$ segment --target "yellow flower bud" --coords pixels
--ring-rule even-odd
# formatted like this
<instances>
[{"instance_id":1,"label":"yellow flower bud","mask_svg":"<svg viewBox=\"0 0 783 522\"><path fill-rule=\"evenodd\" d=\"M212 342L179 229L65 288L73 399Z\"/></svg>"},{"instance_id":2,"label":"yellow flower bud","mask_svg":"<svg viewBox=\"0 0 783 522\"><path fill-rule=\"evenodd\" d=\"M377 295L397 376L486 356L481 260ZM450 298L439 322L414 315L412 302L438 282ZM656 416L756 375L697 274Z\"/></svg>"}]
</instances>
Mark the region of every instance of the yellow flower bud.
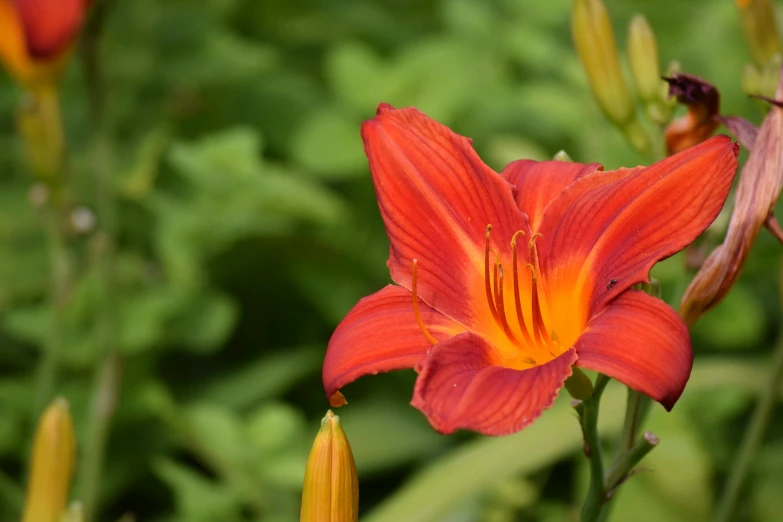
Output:
<instances>
[{"instance_id":1,"label":"yellow flower bud","mask_svg":"<svg viewBox=\"0 0 783 522\"><path fill-rule=\"evenodd\" d=\"M658 49L654 34L644 15L638 14L631 19L628 31L628 55L633 78L639 96L645 104L656 103L660 102L661 86L664 82L661 78Z\"/></svg>"},{"instance_id":2,"label":"yellow flower bud","mask_svg":"<svg viewBox=\"0 0 783 522\"><path fill-rule=\"evenodd\" d=\"M316 437L309 456L305 473L301 507L300 522L356 522L358 518L358 479L351 449L338 417L329 410L321 423L321 427Z\"/></svg>"},{"instance_id":3,"label":"yellow flower bud","mask_svg":"<svg viewBox=\"0 0 783 522\"><path fill-rule=\"evenodd\" d=\"M59 522L65 511L71 479L75 464L75 436L67 400L58 397L41 415L36 431L33 446L29 481L22 522Z\"/></svg>"},{"instance_id":4,"label":"yellow flower bud","mask_svg":"<svg viewBox=\"0 0 783 522\"><path fill-rule=\"evenodd\" d=\"M776 18L773 4L771 0L737 0L737 4L740 9L743 28L748 45L752 56L757 65L764 66L776 55L781 53L780 39L776 23Z\"/></svg>"},{"instance_id":5,"label":"yellow flower bud","mask_svg":"<svg viewBox=\"0 0 783 522\"><path fill-rule=\"evenodd\" d=\"M576 49L587 74L589 83L595 98L603 111L610 120L622 129L635 120L635 107L622 73L614 36L608 13L601 0L574 0L572 11L572 33Z\"/></svg>"}]
</instances>

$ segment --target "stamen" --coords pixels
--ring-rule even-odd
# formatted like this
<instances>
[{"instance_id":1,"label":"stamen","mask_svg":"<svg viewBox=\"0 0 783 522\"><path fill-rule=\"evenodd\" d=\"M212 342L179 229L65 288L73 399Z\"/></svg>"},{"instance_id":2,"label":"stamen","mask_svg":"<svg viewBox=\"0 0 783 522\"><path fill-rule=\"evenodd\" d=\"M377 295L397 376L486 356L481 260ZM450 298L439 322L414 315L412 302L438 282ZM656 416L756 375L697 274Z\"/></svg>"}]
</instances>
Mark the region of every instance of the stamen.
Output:
<instances>
[{"instance_id":1,"label":"stamen","mask_svg":"<svg viewBox=\"0 0 783 522\"><path fill-rule=\"evenodd\" d=\"M498 295L501 291L500 279L499 268L500 264L496 256L496 260L494 266L494 291L493 295L496 301ZM501 315L499 307L496 304L496 308L498 311L499 318Z\"/></svg>"},{"instance_id":2,"label":"stamen","mask_svg":"<svg viewBox=\"0 0 783 522\"><path fill-rule=\"evenodd\" d=\"M530 251L531 263L527 265L530 267L532 274L532 294L531 298L532 302L533 330L537 341L547 340L551 340L548 332L545 327L541 310L537 286L538 276L537 278L536 268L539 264L537 249L534 242L536 238L542 236L539 232L533 235L528 244Z\"/></svg>"},{"instance_id":3,"label":"stamen","mask_svg":"<svg viewBox=\"0 0 783 522\"><path fill-rule=\"evenodd\" d=\"M500 324L498 313L495 307L494 296L492 289L492 284L490 276L490 267L489 263L490 245L489 240L492 227L489 223L486 228L485 243L485 288L488 305L495 321Z\"/></svg>"},{"instance_id":4,"label":"stamen","mask_svg":"<svg viewBox=\"0 0 783 522\"><path fill-rule=\"evenodd\" d=\"M412 289L412 295L413 309L417 324L420 330L427 340L434 346L438 342L427 329L422 319L419 307L417 292L417 268L418 260L413 258L412 275L412 281L411 285Z\"/></svg>"},{"instance_id":5,"label":"stamen","mask_svg":"<svg viewBox=\"0 0 783 522\"><path fill-rule=\"evenodd\" d=\"M500 325L511 342L519 347L522 346L511 330L508 323L505 312L504 303L503 285L504 275L503 269L501 264L497 263L495 266L498 277L496 281L499 280L499 289L496 295L496 307L500 320L501 318Z\"/></svg>"},{"instance_id":6,"label":"stamen","mask_svg":"<svg viewBox=\"0 0 783 522\"><path fill-rule=\"evenodd\" d=\"M531 298L532 308L533 330L537 344L542 343L542 337L540 332L541 320L541 315L540 308L538 304L537 285L537 280L535 268L530 262L525 265L531 270L532 278L532 287Z\"/></svg>"},{"instance_id":7,"label":"stamen","mask_svg":"<svg viewBox=\"0 0 783 522\"><path fill-rule=\"evenodd\" d=\"M518 261L516 246L516 241L519 234L524 235L524 231L520 230L513 235L511 242L512 258L513 258L512 271L513 285L514 293L515 309L520 329L527 343L532 345L533 341L526 327L522 310L519 286Z\"/></svg>"}]
</instances>

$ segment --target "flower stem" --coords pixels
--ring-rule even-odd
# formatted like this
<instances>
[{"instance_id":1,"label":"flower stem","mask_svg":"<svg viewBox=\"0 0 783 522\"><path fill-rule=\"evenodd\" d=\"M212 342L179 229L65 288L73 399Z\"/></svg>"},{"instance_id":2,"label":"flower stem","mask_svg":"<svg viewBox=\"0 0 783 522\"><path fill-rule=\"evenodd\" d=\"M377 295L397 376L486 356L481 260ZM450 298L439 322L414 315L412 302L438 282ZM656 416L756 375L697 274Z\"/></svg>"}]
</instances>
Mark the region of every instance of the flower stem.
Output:
<instances>
[{"instance_id":1,"label":"flower stem","mask_svg":"<svg viewBox=\"0 0 783 522\"><path fill-rule=\"evenodd\" d=\"M103 359L95 369L94 385L87 427L87 436L84 455L82 460L80 492L85 522L90 522L97 519L104 456L110 433L111 422L118 400L121 385L123 361L117 349L115 287L116 218L112 174L111 146L104 110L104 90L100 67L100 38L108 2L104 0L96 3L82 39L82 57L84 65L85 81L89 95L95 135L94 151L92 165L96 198L96 210L99 226L94 238L96 265L101 284L101 313L98 318L98 346L103 352Z\"/></svg>"},{"instance_id":2,"label":"flower stem","mask_svg":"<svg viewBox=\"0 0 783 522\"><path fill-rule=\"evenodd\" d=\"M578 411L580 415L585 442L584 451L590 462L590 486L582 509L581 522L594 522L599 518L606 499L604 485L604 469L601 445L597 427L598 419L600 398L610 379L600 373L596 379L593 395L588 399L582 402Z\"/></svg>"},{"instance_id":3,"label":"flower stem","mask_svg":"<svg viewBox=\"0 0 783 522\"><path fill-rule=\"evenodd\" d=\"M783 377L783 334L781 332L776 349L772 357L771 368L766 385L762 390L758 403L744 434L739 451L733 463L717 509L716 522L728 522L735 519L733 515L742 491L743 485L760 446L771 417L777 395L781 387L781 381Z\"/></svg>"},{"instance_id":4,"label":"flower stem","mask_svg":"<svg viewBox=\"0 0 783 522\"><path fill-rule=\"evenodd\" d=\"M605 482L605 490L609 496L629 475L644 456L645 456L658 445L658 438L651 432L646 432L639 440L632 444L632 446L619 456L612 465L607 475Z\"/></svg>"},{"instance_id":5,"label":"flower stem","mask_svg":"<svg viewBox=\"0 0 783 522\"><path fill-rule=\"evenodd\" d=\"M70 285L71 267L69 254L59 220L59 212L54 207L46 210L46 228L49 239L51 279L50 299L51 303L51 328L46 346L39 365L35 399L35 416L39 415L45 406L52 398L57 379L57 373L61 351L63 332L63 316L64 308L67 303Z\"/></svg>"},{"instance_id":6,"label":"flower stem","mask_svg":"<svg viewBox=\"0 0 783 522\"><path fill-rule=\"evenodd\" d=\"M622 434L616 454L618 458L624 452L632 448L636 442L637 436L652 401L647 396L629 388L628 389L625 419Z\"/></svg>"}]
</instances>

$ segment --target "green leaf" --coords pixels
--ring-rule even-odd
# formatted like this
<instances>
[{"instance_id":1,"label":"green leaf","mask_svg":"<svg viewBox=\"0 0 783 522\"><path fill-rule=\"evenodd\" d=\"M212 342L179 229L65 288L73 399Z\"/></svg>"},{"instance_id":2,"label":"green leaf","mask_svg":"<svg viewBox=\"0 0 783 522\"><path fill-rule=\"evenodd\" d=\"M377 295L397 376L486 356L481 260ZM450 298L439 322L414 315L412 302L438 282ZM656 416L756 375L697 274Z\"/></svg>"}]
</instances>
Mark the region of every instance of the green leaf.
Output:
<instances>
[{"instance_id":1,"label":"green leaf","mask_svg":"<svg viewBox=\"0 0 783 522\"><path fill-rule=\"evenodd\" d=\"M367 163L359 130L361 120L332 107L324 107L311 114L305 121L294 139L292 153L294 160L304 168L325 179L338 180L348 179L367 175Z\"/></svg>"},{"instance_id":2,"label":"green leaf","mask_svg":"<svg viewBox=\"0 0 783 522\"><path fill-rule=\"evenodd\" d=\"M207 478L188 467L184 466L169 458L162 458L153 464L154 471L174 492L178 514L181 520L187 520L191 522L210 522L216 520L241 520L241 505L240 498L233 489L224 483L211 480Z\"/></svg>"},{"instance_id":3,"label":"green leaf","mask_svg":"<svg viewBox=\"0 0 783 522\"><path fill-rule=\"evenodd\" d=\"M359 474L365 476L388 469L399 467L437 452L447 447L449 440L439 435L431 428L422 414L403 402L368 402L352 403L338 412L352 448Z\"/></svg>"},{"instance_id":4,"label":"green leaf","mask_svg":"<svg viewBox=\"0 0 783 522\"><path fill-rule=\"evenodd\" d=\"M732 290L721 303L699 320L691 330L696 344L724 350L750 348L762 341L767 328L764 308L758 297L742 285L735 285Z\"/></svg>"},{"instance_id":5,"label":"green leaf","mask_svg":"<svg viewBox=\"0 0 783 522\"><path fill-rule=\"evenodd\" d=\"M330 86L340 100L348 106L356 109L358 113L370 115L380 101L391 101L402 84L401 78L393 73L393 66L385 62L372 51L367 45L360 43L342 43L334 46L330 49L325 59L325 74Z\"/></svg>"},{"instance_id":6,"label":"green leaf","mask_svg":"<svg viewBox=\"0 0 783 522\"><path fill-rule=\"evenodd\" d=\"M712 468L710 459L699 438L690 418L681 406L668 413L658 407L652 410L646 424L658 436L660 443L640 464L639 471L622 485L613 507L611 520L620 521L658 522L662 520L687 522L697 520L707 520L710 513ZM644 510L638 509L641 505L646 506Z\"/></svg>"},{"instance_id":7,"label":"green leaf","mask_svg":"<svg viewBox=\"0 0 783 522\"><path fill-rule=\"evenodd\" d=\"M198 396L198 400L223 404L234 409L242 410L263 400L281 395L305 377L318 371L323 361L323 348L307 347L291 347L280 353L273 353L232 372L229 376L216 380L216 382L205 387Z\"/></svg>"}]
</instances>

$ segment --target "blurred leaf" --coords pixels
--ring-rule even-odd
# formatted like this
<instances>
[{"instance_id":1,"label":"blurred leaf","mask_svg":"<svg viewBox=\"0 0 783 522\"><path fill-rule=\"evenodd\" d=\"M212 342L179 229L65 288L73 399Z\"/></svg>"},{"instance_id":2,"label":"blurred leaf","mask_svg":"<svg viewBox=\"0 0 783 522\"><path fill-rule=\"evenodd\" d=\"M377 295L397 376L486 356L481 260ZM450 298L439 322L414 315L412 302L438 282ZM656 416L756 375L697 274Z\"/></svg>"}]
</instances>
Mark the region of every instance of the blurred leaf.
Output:
<instances>
[{"instance_id":1,"label":"blurred leaf","mask_svg":"<svg viewBox=\"0 0 783 522\"><path fill-rule=\"evenodd\" d=\"M442 17L450 29L457 34L470 37L478 36L491 38L501 21L497 12L492 9L493 5L479 0L447 0L442 3Z\"/></svg>"},{"instance_id":2,"label":"blurred leaf","mask_svg":"<svg viewBox=\"0 0 783 522\"><path fill-rule=\"evenodd\" d=\"M341 180L367 175L367 163L359 131L359 120L332 107L326 107L318 110L307 118L293 142L292 158L306 169L323 178L334 180Z\"/></svg>"},{"instance_id":3,"label":"blurred leaf","mask_svg":"<svg viewBox=\"0 0 783 522\"><path fill-rule=\"evenodd\" d=\"M202 475L170 459L161 459L153 464L157 475L168 484L175 494L178 512L180 519L195 522L211 522L217 520L241 520L241 504L239 498L232 488L225 484L207 479Z\"/></svg>"},{"instance_id":4,"label":"blurred leaf","mask_svg":"<svg viewBox=\"0 0 783 522\"><path fill-rule=\"evenodd\" d=\"M416 410L401 402L373 402L353 403L338 412L350 441L359 474L364 477L387 469L399 467L437 452L446 447L450 441L439 435L431 428L422 414Z\"/></svg>"},{"instance_id":5,"label":"blurred leaf","mask_svg":"<svg viewBox=\"0 0 783 522\"><path fill-rule=\"evenodd\" d=\"M265 455L271 455L289 445L294 441L304 442L306 439L303 435L306 431L305 421L301 413L289 405L277 402L263 404L249 416L247 427L250 438L255 446Z\"/></svg>"},{"instance_id":6,"label":"blurred leaf","mask_svg":"<svg viewBox=\"0 0 783 522\"><path fill-rule=\"evenodd\" d=\"M242 422L226 408L205 403L197 403L187 408L185 412L193 435L198 441L200 445L209 448L209 452L218 455L234 464L242 462L246 457Z\"/></svg>"},{"instance_id":7,"label":"blurred leaf","mask_svg":"<svg viewBox=\"0 0 783 522\"><path fill-rule=\"evenodd\" d=\"M779 493L783 488L783 478L779 472L783 464L783 445L777 442L761 449L756 459L755 473L751 477L752 485L748 490L751 495L753 520L760 522L774 522L780 518L780 514L783 509L783 499Z\"/></svg>"},{"instance_id":8,"label":"blurred leaf","mask_svg":"<svg viewBox=\"0 0 783 522\"><path fill-rule=\"evenodd\" d=\"M339 44L331 47L325 59L325 74L338 99L361 114L371 115L378 103L391 100L402 85L403 79L394 73L392 65L385 62L372 51L366 44L352 42Z\"/></svg>"},{"instance_id":9,"label":"blurred leaf","mask_svg":"<svg viewBox=\"0 0 783 522\"><path fill-rule=\"evenodd\" d=\"M731 291L722 302L702 318L692 329L692 335L699 342L706 346L724 350L748 348L757 344L764 338L766 327L764 309L757 296L752 293L739 283L733 287Z\"/></svg>"},{"instance_id":10,"label":"blurred leaf","mask_svg":"<svg viewBox=\"0 0 783 522\"><path fill-rule=\"evenodd\" d=\"M231 373L228 377L219 380L203 388L199 394L199 400L218 403L237 410L245 409L261 401L284 393L294 384L306 376L318 371L323 359L322 348L300 347L298 348L288 348L282 353L268 355Z\"/></svg>"},{"instance_id":11,"label":"blurred leaf","mask_svg":"<svg viewBox=\"0 0 783 522\"><path fill-rule=\"evenodd\" d=\"M167 333L175 340L191 350L203 353L211 352L219 348L232 331L237 319L239 312L234 302L226 295L213 291L207 291L196 294L190 301L186 309L173 321Z\"/></svg>"},{"instance_id":12,"label":"blurred leaf","mask_svg":"<svg viewBox=\"0 0 783 522\"><path fill-rule=\"evenodd\" d=\"M130 199L141 199L147 196L153 188L157 177L161 160L164 154L169 137L165 130L159 128L145 134L138 148L134 162L120 183L120 191L122 195Z\"/></svg>"},{"instance_id":13,"label":"blurred leaf","mask_svg":"<svg viewBox=\"0 0 783 522\"><path fill-rule=\"evenodd\" d=\"M335 223L343 214L342 202L321 186L273 166L265 165L258 156L261 142L258 134L250 128L238 128L213 135L191 144L177 144L171 151L170 158L173 165L191 184L188 197L180 198L159 194L153 205L162 218L156 241L170 274L183 281L197 281L199 277L198 261L221 252L234 242L253 235L278 234L290 228L300 219L320 223Z\"/></svg>"},{"instance_id":14,"label":"blurred leaf","mask_svg":"<svg viewBox=\"0 0 783 522\"><path fill-rule=\"evenodd\" d=\"M659 438L661 442L640 464L640 471L623 484L612 509L611 520L618 521L632 520L644 522L708 520L710 512L712 471L709 458L701 444L692 422L682 408L678 407L669 413L657 408L652 411L646 423ZM638 506L646 506L641 511Z\"/></svg>"}]
</instances>

